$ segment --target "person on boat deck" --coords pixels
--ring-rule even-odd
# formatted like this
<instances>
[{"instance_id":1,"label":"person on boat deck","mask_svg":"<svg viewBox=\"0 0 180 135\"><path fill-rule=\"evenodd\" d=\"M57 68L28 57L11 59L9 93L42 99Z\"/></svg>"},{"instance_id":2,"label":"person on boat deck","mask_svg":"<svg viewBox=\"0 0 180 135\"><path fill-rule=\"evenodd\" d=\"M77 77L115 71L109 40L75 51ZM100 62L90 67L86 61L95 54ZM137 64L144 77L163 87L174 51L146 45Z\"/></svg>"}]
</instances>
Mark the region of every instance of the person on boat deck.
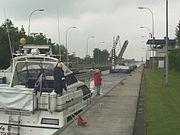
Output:
<instances>
[{"instance_id":1,"label":"person on boat deck","mask_svg":"<svg viewBox=\"0 0 180 135\"><path fill-rule=\"evenodd\" d=\"M96 69L96 72L94 76L94 81L95 89L97 93L98 96L100 96L101 85L102 77L101 79L101 74L99 69Z\"/></svg>"},{"instance_id":2,"label":"person on boat deck","mask_svg":"<svg viewBox=\"0 0 180 135\"><path fill-rule=\"evenodd\" d=\"M62 68L62 65L60 61L58 61L58 62L54 69L54 88L56 93L60 96L62 96L63 89L67 90L65 83L65 79L64 72Z\"/></svg>"}]
</instances>

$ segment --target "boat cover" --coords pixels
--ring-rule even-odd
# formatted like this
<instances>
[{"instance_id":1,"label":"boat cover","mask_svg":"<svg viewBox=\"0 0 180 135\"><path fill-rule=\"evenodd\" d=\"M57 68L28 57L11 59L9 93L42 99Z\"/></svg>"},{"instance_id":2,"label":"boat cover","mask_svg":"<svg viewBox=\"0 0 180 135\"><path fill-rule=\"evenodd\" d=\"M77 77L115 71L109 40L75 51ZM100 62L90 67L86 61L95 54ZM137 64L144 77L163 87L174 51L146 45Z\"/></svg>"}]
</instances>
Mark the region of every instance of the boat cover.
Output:
<instances>
[{"instance_id":1,"label":"boat cover","mask_svg":"<svg viewBox=\"0 0 180 135\"><path fill-rule=\"evenodd\" d=\"M33 111L35 109L35 105L36 97L32 90L24 88L17 87L13 88L1 87L0 90L0 108L2 109L9 110L7 111L12 110L16 110L29 111Z\"/></svg>"}]
</instances>

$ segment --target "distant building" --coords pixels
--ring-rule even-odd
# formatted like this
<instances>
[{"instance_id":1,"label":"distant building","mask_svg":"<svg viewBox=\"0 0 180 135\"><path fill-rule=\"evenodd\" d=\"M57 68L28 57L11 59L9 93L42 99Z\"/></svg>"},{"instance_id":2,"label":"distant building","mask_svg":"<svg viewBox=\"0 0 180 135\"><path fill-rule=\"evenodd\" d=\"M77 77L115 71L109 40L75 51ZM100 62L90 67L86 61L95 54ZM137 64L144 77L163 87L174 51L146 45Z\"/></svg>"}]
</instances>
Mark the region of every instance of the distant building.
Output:
<instances>
[{"instance_id":1,"label":"distant building","mask_svg":"<svg viewBox=\"0 0 180 135\"><path fill-rule=\"evenodd\" d=\"M150 45L151 51L151 53L153 48L154 52L154 58L152 55L149 60L146 61L146 65L148 68L152 68L153 66L153 59L154 61L154 68L164 68L165 66L165 60L166 52L166 48L165 43L166 45L166 40L164 39L156 39L153 41L152 39L147 41L147 45ZM176 40L174 39L169 39L168 42L168 52L169 52L175 49L176 47Z\"/></svg>"}]
</instances>

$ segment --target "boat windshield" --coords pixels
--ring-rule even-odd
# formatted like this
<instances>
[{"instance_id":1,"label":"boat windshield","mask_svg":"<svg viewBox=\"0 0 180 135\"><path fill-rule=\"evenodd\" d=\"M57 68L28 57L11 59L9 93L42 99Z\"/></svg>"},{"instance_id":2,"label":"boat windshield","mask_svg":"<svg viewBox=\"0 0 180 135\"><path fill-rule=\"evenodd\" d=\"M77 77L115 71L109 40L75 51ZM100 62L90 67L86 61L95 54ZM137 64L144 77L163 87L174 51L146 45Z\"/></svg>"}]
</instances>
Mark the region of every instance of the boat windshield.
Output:
<instances>
[{"instance_id":1,"label":"boat windshield","mask_svg":"<svg viewBox=\"0 0 180 135\"><path fill-rule=\"evenodd\" d=\"M37 80L41 73L45 73L46 76L50 76L53 77L53 73L54 65L51 63L34 62L18 62L15 68L14 77L13 75L12 85L11 85L12 87L16 85L26 85L26 83L27 83L29 79L33 79Z\"/></svg>"}]
</instances>

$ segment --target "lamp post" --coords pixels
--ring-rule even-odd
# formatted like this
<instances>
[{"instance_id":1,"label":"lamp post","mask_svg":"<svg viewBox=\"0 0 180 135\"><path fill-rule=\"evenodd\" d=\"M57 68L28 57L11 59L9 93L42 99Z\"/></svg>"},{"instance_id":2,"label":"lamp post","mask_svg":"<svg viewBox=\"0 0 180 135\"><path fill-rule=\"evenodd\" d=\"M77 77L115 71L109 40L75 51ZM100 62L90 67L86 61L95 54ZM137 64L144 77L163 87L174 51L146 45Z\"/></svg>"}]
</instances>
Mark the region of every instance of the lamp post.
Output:
<instances>
[{"instance_id":1,"label":"lamp post","mask_svg":"<svg viewBox=\"0 0 180 135\"><path fill-rule=\"evenodd\" d=\"M146 29L148 31L149 35L149 39L152 38L152 35L149 28L145 26L139 27L142 29Z\"/></svg>"},{"instance_id":2,"label":"lamp post","mask_svg":"<svg viewBox=\"0 0 180 135\"><path fill-rule=\"evenodd\" d=\"M147 59L147 48L142 47L141 50L142 48L143 52L145 51L145 54L144 53L143 57L145 56L145 63ZM143 43L144 43L144 42L143 41Z\"/></svg>"},{"instance_id":3,"label":"lamp post","mask_svg":"<svg viewBox=\"0 0 180 135\"><path fill-rule=\"evenodd\" d=\"M145 49L146 53L146 61L148 59L147 54L147 49L148 51L147 47L145 48L141 48L144 49ZM148 39L148 37L146 36L142 36L140 37ZM143 43L144 43L144 42L143 41ZM145 44L146 46L146 43Z\"/></svg>"},{"instance_id":4,"label":"lamp post","mask_svg":"<svg viewBox=\"0 0 180 135\"><path fill-rule=\"evenodd\" d=\"M152 35L149 28L145 26L139 27L142 29L146 29L147 30L149 34L149 38L148 38L145 36L140 36L143 37L147 38L147 40L152 38ZM150 45L151 50L152 50L153 50L152 46ZM150 58L151 56L151 52L150 50Z\"/></svg>"},{"instance_id":5,"label":"lamp post","mask_svg":"<svg viewBox=\"0 0 180 135\"><path fill-rule=\"evenodd\" d=\"M30 23L33 12L34 13L38 11L44 11L44 9L37 9L33 11L32 11L29 16L28 29L28 36L30 36Z\"/></svg>"},{"instance_id":6,"label":"lamp post","mask_svg":"<svg viewBox=\"0 0 180 135\"><path fill-rule=\"evenodd\" d=\"M100 63L99 60L99 56L100 54L98 52L98 65ZM106 42L103 41L98 43L103 44ZM100 51L99 47L98 48Z\"/></svg>"},{"instance_id":7,"label":"lamp post","mask_svg":"<svg viewBox=\"0 0 180 135\"><path fill-rule=\"evenodd\" d=\"M142 48L142 49L145 49L145 58L146 58L146 61L145 61L145 67L149 67L149 64L148 64L149 63L148 61L150 60L150 57L151 57L151 49L148 49L148 46L146 46L146 48ZM141 36L142 38L145 38L148 39L148 37L147 36ZM145 44L146 45L146 43ZM151 48L151 47L150 48Z\"/></svg>"},{"instance_id":8,"label":"lamp post","mask_svg":"<svg viewBox=\"0 0 180 135\"><path fill-rule=\"evenodd\" d=\"M86 51L86 55L88 55L88 43L89 39L94 38L95 38L95 36L91 36L87 38L87 46Z\"/></svg>"},{"instance_id":9,"label":"lamp post","mask_svg":"<svg viewBox=\"0 0 180 135\"><path fill-rule=\"evenodd\" d=\"M138 9L144 9L148 10L151 14L152 20L152 46L154 45L154 37L155 39L154 34L154 17L153 13L151 9L146 7L138 7ZM154 70L154 52L153 46L152 48L153 53L152 62L152 67Z\"/></svg>"},{"instance_id":10,"label":"lamp post","mask_svg":"<svg viewBox=\"0 0 180 135\"><path fill-rule=\"evenodd\" d=\"M61 44L60 39L60 27L59 14L59 9L57 9L57 18L58 32L58 36L59 50L59 57L60 61L62 61L62 57L61 50L62 50L60 44Z\"/></svg>"},{"instance_id":11,"label":"lamp post","mask_svg":"<svg viewBox=\"0 0 180 135\"><path fill-rule=\"evenodd\" d=\"M67 44L68 36L68 31L71 29L77 28L75 27L71 27L73 26L69 27L66 31L66 46L67 52L66 61L68 66L68 42Z\"/></svg>"},{"instance_id":12,"label":"lamp post","mask_svg":"<svg viewBox=\"0 0 180 135\"><path fill-rule=\"evenodd\" d=\"M148 57L147 59L147 47L145 47L141 48L145 50L145 55L146 57L145 56L147 62ZM148 37L146 36L142 36L140 37L148 39ZM145 43L146 46L146 43L142 41L143 44ZM143 46L144 46L145 45L143 45Z\"/></svg>"},{"instance_id":13,"label":"lamp post","mask_svg":"<svg viewBox=\"0 0 180 135\"><path fill-rule=\"evenodd\" d=\"M168 0L166 0L166 56L165 69L165 80L167 87L168 85L168 72L169 68L168 59Z\"/></svg>"},{"instance_id":14,"label":"lamp post","mask_svg":"<svg viewBox=\"0 0 180 135\"><path fill-rule=\"evenodd\" d=\"M147 54L147 49L146 48L142 48L142 50L145 50L145 56L146 62L148 58L146 57L148 57Z\"/></svg>"}]
</instances>

